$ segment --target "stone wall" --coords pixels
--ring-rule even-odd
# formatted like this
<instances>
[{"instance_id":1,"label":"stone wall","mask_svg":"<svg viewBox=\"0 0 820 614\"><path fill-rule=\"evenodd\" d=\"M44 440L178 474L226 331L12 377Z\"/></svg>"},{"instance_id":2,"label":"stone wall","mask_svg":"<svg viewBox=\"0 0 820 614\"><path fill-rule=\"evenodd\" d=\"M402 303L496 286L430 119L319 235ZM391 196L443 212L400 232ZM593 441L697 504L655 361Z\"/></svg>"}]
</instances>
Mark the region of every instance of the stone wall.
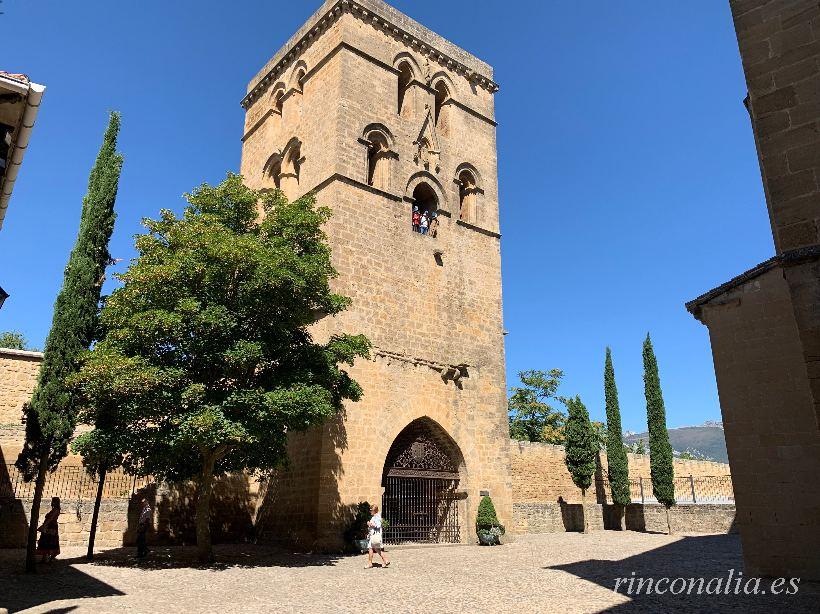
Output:
<instances>
[{"instance_id":1,"label":"stone wall","mask_svg":"<svg viewBox=\"0 0 820 614\"><path fill-rule=\"evenodd\" d=\"M21 425L22 407L25 402L29 401L35 384L42 359L42 353L0 348L0 427Z\"/></svg>"},{"instance_id":2,"label":"stone wall","mask_svg":"<svg viewBox=\"0 0 820 614\"><path fill-rule=\"evenodd\" d=\"M583 530L582 509L581 504L551 503L514 503L514 522L513 529L515 533L546 533L570 531L579 531ZM682 533L737 533L735 505L731 504L685 504L670 507L670 519L673 532ZM625 514L625 524L627 530L667 533L666 509L660 504L636 504L628 505ZM587 517L591 530L617 529L620 525L619 510L612 505L587 504Z\"/></svg>"},{"instance_id":3,"label":"stone wall","mask_svg":"<svg viewBox=\"0 0 820 614\"><path fill-rule=\"evenodd\" d=\"M129 538L133 540L133 529L129 534L129 500L106 500L101 503L95 546L102 548L118 547L130 543ZM60 543L62 547L87 545L93 509L93 501L63 500L61 504L62 511L59 520ZM0 548L25 548L31 505L31 500L0 500ZM44 501L42 512L48 511L48 502Z\"/></svg>"},{"instance_id":4,"label":"stone wall","mask_svg":"<svg viewBox=\"0 0 820 614\"><path fill-rule=\"evenodd\" d=\"M559 497L568 502L581 503L581 491L574 485L565 464L564 446L518 441L511 441L511 466L514 503L556 503ZM675 459L673 464L675 477L682 478L692 476L696 478L730 475L729 465L710 461L694 461ZM648 483L650 477L649 456L629 453L628 458L630 479L636 480L642 478ZM608 489L592 488L587 496L601 503L605 502L609 496ZM607 462L606 453L601 453L601 464L605 471ZM731 483L724 493L727 497L731 495ZM595 478L600 480L606 474L599 471ZM688 492L680 492L682 498L687 498ZM679 487L684 488L688 485L684 481ZM633 491L633 498L637 498L637 493Z\"/></svg>"}]
</instances>

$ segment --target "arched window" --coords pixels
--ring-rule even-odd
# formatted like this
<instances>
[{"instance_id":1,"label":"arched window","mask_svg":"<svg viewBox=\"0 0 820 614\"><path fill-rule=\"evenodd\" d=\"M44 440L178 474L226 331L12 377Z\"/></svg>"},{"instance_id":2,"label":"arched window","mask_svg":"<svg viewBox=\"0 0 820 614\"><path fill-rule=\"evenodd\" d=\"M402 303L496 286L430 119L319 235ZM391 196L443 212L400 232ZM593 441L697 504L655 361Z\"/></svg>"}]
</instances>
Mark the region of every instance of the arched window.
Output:
<instances>
[{"instance_id":1,"label":"arched window","mask_svg":"<svg viewBox=\"0 0 820 614\"><path fill-rule=\"evenodd\" d=\"M387 139L384 134L378 131L372 131L367 135L366 139L369 143L368 148L368 159L367 180L368 184L376 188L385 189L389 188L389 171L390 153Z\"/></svg>"},{"instance_id":2,"label":"arched window","mask_svg":"<svg viewBox=\"0 0 820 614\"><path fill-rule=\"evenodd\" d=\"M398 79L398 114L408 118L410 111L410 105L405 105L406 95L410 84L413 79L413 72L409 62L404 61L399 64L398 68L399 72Z\"/></svg>"},{"instance_id":3,"label":"arched window","mask_svg":"<svg viewBox=\"0 0 820 614\"><path fill-rule=\"evenodd\" d=\"M444 80L440 80L435 86L435 113L434 117L436 126L443 132L446 128L446 113L444 107L445 103L450 97L450 92Z\"/></svg>"},{"instance_id":4,"label":"arched window","mask_svg":"<svg viewBox=\"0 0 820 614\"><path fill-rule=\"evenodd\" d=\"M477 195L479 191L474 175L468 170L464 170L458 175L460 208L459 211L459 219L469 223L476 223L477 219Z\"/></svg>"},{"instance_id":5,"label":"arched window","mask_svg":"<svg viewBox=\"0 0 820 614\"><path fill-rule=\"evenodd\" d=\"M281 158L275 156L267 164L263 172L262 189L265 190L280 189L281 163Z\"/></svg>"},{"instance_id":6,"label":"arched window","mask_svg":"<svg viewBox=\"0 0 820 614\"><path fill-rule=\"evenodd\" d=\"M301 158L300 154L301 150L300 143L296 140L285 150L281 163L281 170L279 176L279 187L290 200L297 196L299 181Z\"/></svg>"},{"instance_id":7,"label":"arched window","mask_svg":"<svg viewBox=\"0 0 820 614\"><path fill-rule=\"evenodd\" d=\"M436 193L430 185L422 182L415 187L412 197L412 226L414 231L423 234L427 234L433 220L437 218L438 212L438 201ZM436 236L434 232L432 236ZM437 225L437 221L434 225L433 226Z\"/></svg>"},{"instance_id":8,"label":"arched window","mask_svg":"<svg viewBox=\"0 0 820 614\"><path fill-rule=\"evenodd\" d=\"M306 75L306 71L304 68L300 68L296 74L296 82L295 86L300 92L303 91L304 79Z\"/></svg>"}]
</instances>

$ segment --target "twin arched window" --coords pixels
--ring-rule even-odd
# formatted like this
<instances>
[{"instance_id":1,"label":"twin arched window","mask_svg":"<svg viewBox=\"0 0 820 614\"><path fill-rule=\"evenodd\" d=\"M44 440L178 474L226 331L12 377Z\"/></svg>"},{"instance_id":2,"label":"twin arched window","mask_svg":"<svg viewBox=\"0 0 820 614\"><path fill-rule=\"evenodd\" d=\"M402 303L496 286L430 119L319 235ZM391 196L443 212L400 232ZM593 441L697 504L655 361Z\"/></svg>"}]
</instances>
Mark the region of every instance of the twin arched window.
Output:
<instances>
[{"instance_id":1,"label":"twin arched window","mask_svg":"<svg viewBox=\"0 0 820 614\"><path fill-rule=\"evenodd\" d=\"M368 147L367 184L383 190L389 188L389 164L391 154L386 136L379 131L375 130L366 135L366 139Z\"/></svg>"},{"instance_id":2,"label":"twin arched window","mask_svg":"<svg viewBox=\"0 0 820 614\"><path fill-rule=\"evenodd\" d=\"M281 189L289 199L297 198L302 160L301 155L301 142L294 138L285 148L283 153L272 156L264 170L262 189Z\"/></svg>"}]
</instances>

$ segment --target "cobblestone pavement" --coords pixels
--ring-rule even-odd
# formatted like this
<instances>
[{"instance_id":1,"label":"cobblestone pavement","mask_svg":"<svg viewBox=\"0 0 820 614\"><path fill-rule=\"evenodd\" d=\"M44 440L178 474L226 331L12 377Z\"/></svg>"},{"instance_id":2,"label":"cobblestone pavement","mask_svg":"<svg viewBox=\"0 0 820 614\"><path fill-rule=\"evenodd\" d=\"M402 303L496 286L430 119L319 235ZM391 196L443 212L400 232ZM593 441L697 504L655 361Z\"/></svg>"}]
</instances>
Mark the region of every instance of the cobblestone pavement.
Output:
<instances>
[{"instance_id":1,"label":"cobblestone pavement","mask_svg":"<svg viewBox=\"0 0 820 614\"><path fill-rule=\"evenodd\" d=\"M613 591L617 577L686 577L723 578L722 591L726 590L729 569L735 569L729 589L732 594L742 566L738 536L719 535L680 536L608 531L585 535L570 533L522 536L512 544L494 547L467 546L392 548L390 568L364 569L365 557L298 554L262 546L218 546L216 566L200 569L192 563L194 552L189 548L154 549L148 562L138 566L130 549L106 551L91 565L80 559L81 549L68 549L61 561L41 567L37 576L21 574L22 551L0 551L0 607L33 613L96 612L174 613L317 612L562 612L738 612L820 612L820 585L802 582L797 596L771 595L771 580L760 580L760 587L767 595L626 595L626 582L618 594ZM753 588L742 575L740 590Z\"/></svg>"}]
</instances>

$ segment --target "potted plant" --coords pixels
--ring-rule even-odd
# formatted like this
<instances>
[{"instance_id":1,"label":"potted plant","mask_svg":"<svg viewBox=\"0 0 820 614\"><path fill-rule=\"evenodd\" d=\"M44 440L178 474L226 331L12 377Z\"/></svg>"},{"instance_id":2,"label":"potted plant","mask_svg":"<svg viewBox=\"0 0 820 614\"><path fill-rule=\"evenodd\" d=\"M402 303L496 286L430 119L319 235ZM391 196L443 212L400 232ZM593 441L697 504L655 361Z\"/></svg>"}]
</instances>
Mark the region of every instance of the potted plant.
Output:
<instances>
[{"instance_id":1,"label":"potted plant","mask_svg":"<svg viewBox=\"0 0 820 614\"><path fill-rule=\"evenodd\" d=\"M360 502L356 507L355 516L345 532L345 541L353 546L361 552L366 552L368 548L368 526L367 524L371 517L370 510L370 504L367 502Z\"/></svg>"},{"instance_id":2,"label":"potted plant","mask_svg":"<svg viewBox=\"0 0 820 614\"><path fill-rule=\"evenodd\" d=\"M488 546L500 544L500 538L505 532L504 526L499 523L493 503L489 496L484 496L479 505L476 520L476 532L480 544Z\"/></svg>"}]
</instances>

